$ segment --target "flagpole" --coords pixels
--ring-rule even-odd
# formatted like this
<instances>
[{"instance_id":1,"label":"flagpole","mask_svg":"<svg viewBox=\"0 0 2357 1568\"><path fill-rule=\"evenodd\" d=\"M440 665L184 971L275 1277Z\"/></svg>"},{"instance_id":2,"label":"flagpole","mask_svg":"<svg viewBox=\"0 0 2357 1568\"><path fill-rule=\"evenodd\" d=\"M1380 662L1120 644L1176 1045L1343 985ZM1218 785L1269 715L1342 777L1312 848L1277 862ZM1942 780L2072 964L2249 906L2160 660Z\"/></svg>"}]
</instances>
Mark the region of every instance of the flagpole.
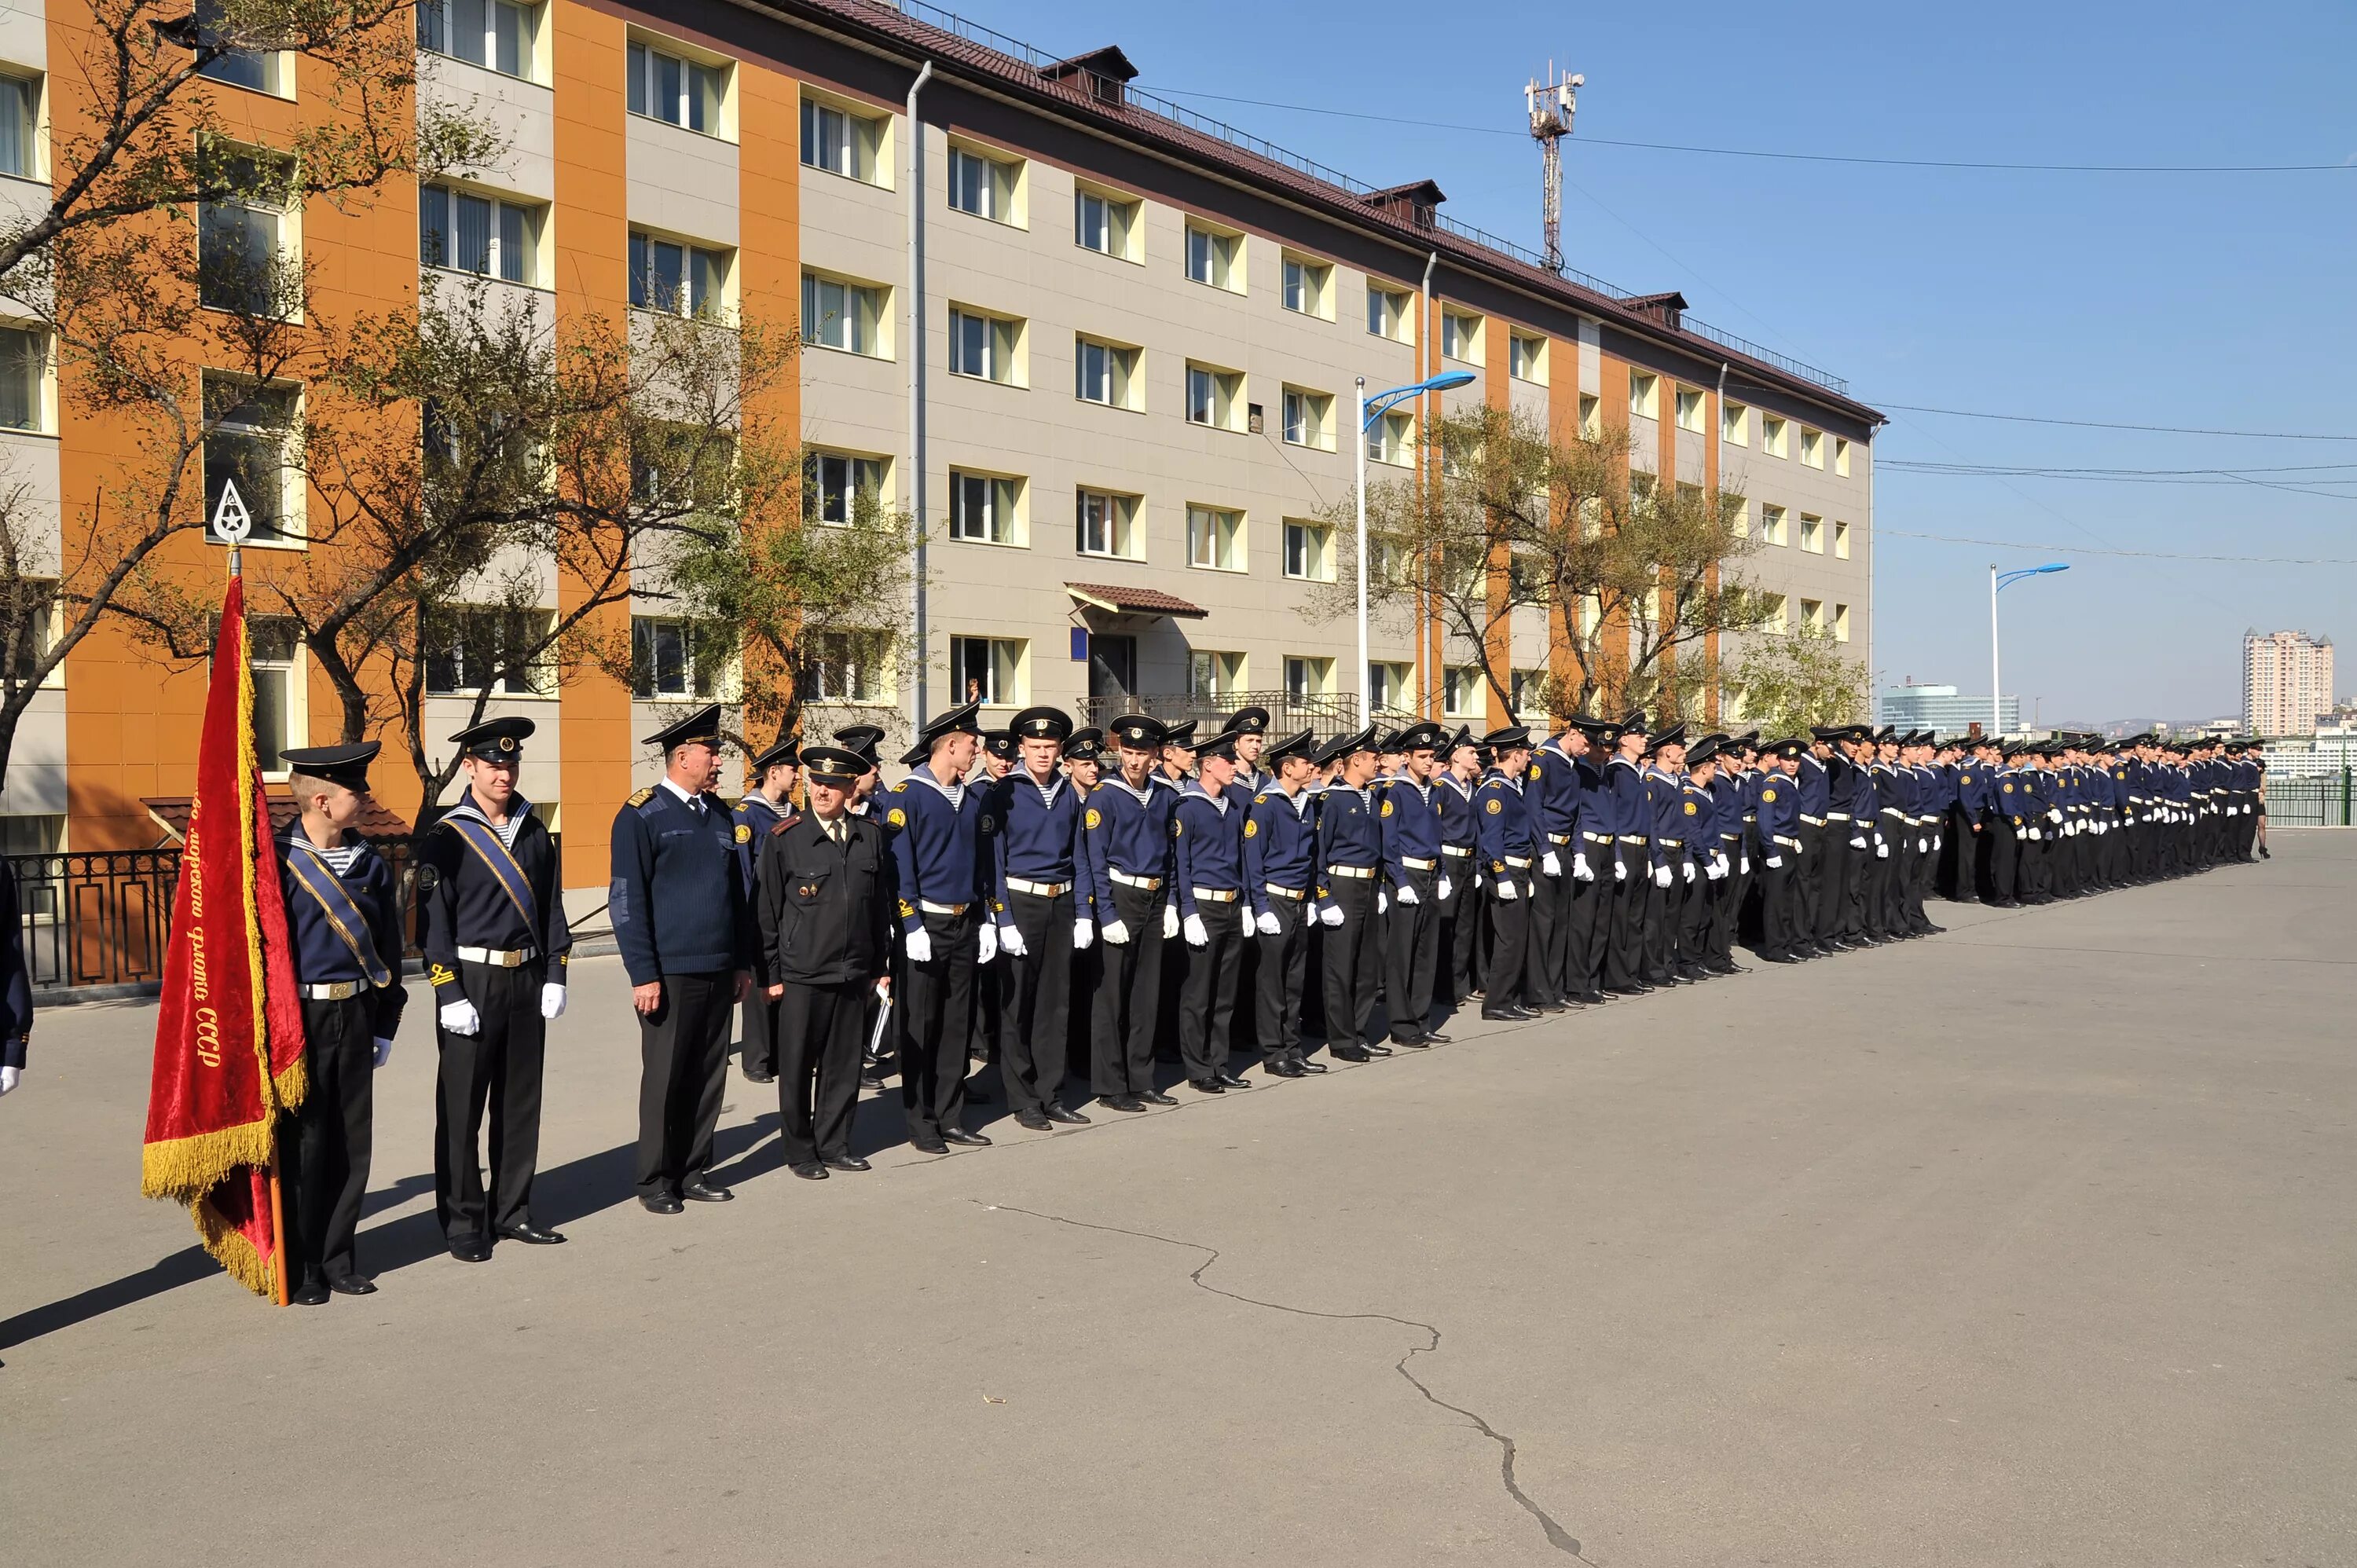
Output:
<instances>
[{"instance_id":1,"label":"flagpole","mask_svg":"<svg viewBox=\"0 0 2357 1568\"><path fill-rule=\"evenodd\" d=\"M290 1305L280 1141L283 1133L274 1114L271 1139L271 1157L267 1172L272 1229L272 1273L274 1304L283 1308ZM223 495L211 527L227 543L228 576L233 581L242 578L242 542L250 531L250 518L231 480L225 480ZM250 666L250 645L242 638L241 644Z\"/></svg>"}]
</instances>

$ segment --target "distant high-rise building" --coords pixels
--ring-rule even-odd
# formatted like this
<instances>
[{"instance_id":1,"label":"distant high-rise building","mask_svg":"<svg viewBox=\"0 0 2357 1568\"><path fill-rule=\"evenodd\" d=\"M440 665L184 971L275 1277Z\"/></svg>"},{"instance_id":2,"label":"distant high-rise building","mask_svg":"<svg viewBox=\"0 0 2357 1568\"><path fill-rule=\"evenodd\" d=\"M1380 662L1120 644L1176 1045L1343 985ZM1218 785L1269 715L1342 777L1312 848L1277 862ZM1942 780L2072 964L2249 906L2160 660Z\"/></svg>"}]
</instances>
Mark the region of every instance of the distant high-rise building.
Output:
<instances>
[{"instance_id":1,"label":"distant high-rise building","mask_svg":"<svg viewBox=\"0 0 2357 1568\"><path fill-rule=\"evenodd\" d=\"M1959 695L1956 686L1909 682L1900 688L1884 690L1878 702L1878 722L1904 729L1927 728L1944 734L1962 734L1976 724L1985 733L1990 730L1992 715L1990 701L1986 695ZM2012 734L2020 731L2018 697L2007 696L2001 701L1997 734Z\"/></svg>"},{"instance_id":2,"label":"distant high-rise building","mask_svg":"<svg viewBox=\"0 0 2357 1568\"><path fill-rule=\"evenodd\" d=\"M2269 736L2313 735L2320 716L2333 708L2334 649L2330 637L2311 637L2301 631L2281 630L2263 635L2253 630L2244 638L2244 728L2250 733Z\"/></svg>"}]
</instances>

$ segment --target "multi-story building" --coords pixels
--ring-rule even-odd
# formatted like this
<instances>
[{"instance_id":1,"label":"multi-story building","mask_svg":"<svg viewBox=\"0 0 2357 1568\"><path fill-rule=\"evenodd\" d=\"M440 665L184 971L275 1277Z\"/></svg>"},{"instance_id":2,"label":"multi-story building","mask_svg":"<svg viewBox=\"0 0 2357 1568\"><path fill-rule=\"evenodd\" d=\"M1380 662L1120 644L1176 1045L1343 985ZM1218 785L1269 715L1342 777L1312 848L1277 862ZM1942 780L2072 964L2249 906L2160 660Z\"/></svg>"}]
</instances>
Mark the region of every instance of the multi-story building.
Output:
<instances>
[{"instance_id":1,"label":"multi-story building","mask_svg":"<svg viewBox=\"0 0 2357 1568\"><path fill-rule=\"evenodd\" d=\"M2244 730L2247 733L2268 736L2314 734L2319 718L2333 709L2333 646L2329 637L2311 637L2301 631L2281 630L2263 635L2252 630L2243 639Z\"/></svg>"},{"instance_id":2,"label":"multi-story building","mask_svg":"<svg viewBox=\"0 0 2357 1568\"><path fill-rule=\"evenodd\" d=\"M1955 685L1921 684L1910 682L1899 688L1886 689L1878 699L1878 722L1903 729L1928 728L1943 734L1964 734L1975 725L1988 734L1993 716L1990 701L1986 695L1960 695ZM1996 714L1998 735L2011 735L2020 730L2018 696L2003 697Z\"/></svg>"},{"instance_id":3,"label":"multi-story building","mask_svg":"<svg viewBox=\"0 0 2357 1568\"><path fill-rule=\"evenodd\" d=\"M867 0L691 0L662 5L422 0L420 91L474 105L509 143L499 166L355 211L306 215L295 243L321 259L329 310L386 309L449 262L416 241L475 213L486 238L458 262L556 314L630 310L633 270L655 269L733 310L800 319L806 342L791 408L823 490L863 490L921 521L922 570L912 614L885 650L840 663L813 712L884 710L906 725L971 694L996 719L1034 702L1088 710L1274 699L1333 728L1358 708L1354 625L1308 612L1340 556L1333 515L1353 494L1353 396L1465 369L1473 383L1403 404L1364 438L1375 478L1442 480L1418 462L1418 431L1449 408L1520 409L1558 435L1625 428L1640 471L1745 497L1740 526L1760 546L1744 570L1777 596L1776 626L1820 631L1870 659L1874 413L1835 378L1686 318L1678 295L1631 295L1452 221L1431 181L1363 186L1148 95L1117 48L1056 60L927 7ZM165 671L124 636L103 635L69 658L58 699L18 740L5 809L50 822L78 849L154 842L149 800L186 793L202 673ZM634 740L712 682L651 607L633 629L655 656L637 692L587 673L544 692L520 682L493 705L540 721L522 789L558 818L570 887L602 887L611 811L654 767ZM1365 673L1373 706L1491 726L1508 716L1437 628L1379 616ZM0 67L61 101L78 89L46 62L81 46L67 0L24 0L0 18ZM300 744L334 712L305 653L257 634L270 743ZM93 493L112 449L52 418L9 438L70 511ZM266 142L302 81L291 70L210 87ZM1544 614L1529 610L1511 629L1515 689L1527 693L1564 666ZM396 764L380 774L386 804L411 811L416 787ZM178 564L217 574L219 557L190 542Z\"/></svg>"}]
</instances>

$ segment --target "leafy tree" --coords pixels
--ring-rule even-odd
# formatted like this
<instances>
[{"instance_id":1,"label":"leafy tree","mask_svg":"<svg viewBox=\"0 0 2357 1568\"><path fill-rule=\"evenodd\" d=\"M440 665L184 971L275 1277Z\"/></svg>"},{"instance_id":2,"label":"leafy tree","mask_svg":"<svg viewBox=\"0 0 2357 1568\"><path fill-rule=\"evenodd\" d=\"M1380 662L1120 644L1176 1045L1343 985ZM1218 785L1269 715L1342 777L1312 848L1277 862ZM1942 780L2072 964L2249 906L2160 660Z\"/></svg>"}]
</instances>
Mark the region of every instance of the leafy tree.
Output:
<instances>
[{"instance_id":1,"label":"leafy tree","mask_svg":"<svg viewBox=\"0 0 2357 1568\"><path fill-rule=\"evenodd\" d=\"M1864 662L1846 658L1839 644L1824 633L1805 629L1792 635L1759 635L1749 639L1727 682L1739 696L1743 716L1769 736L1804 734L1810 726L1865 722L1868 712L1869 673Z\"/></svg>"}]
</instances>

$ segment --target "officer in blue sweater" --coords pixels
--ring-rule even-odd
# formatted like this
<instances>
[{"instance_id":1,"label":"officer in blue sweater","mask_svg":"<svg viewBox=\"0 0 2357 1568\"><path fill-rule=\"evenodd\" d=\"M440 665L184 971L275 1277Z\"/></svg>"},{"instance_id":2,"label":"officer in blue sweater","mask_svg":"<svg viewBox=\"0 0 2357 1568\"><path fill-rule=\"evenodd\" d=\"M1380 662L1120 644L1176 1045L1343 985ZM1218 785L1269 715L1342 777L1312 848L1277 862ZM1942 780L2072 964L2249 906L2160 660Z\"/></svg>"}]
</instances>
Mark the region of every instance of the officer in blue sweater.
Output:
<instances>
[{"instance_id":1,"label":"officer in blue sweater","mask_svg":"<svg viewBox=\"0 0 2357 1568\"><path fill-rule=\"evenodd\" d=\"M903 976L897 989L903 1014L902 1101L912 1145L923 1153L946 1154L949 1144L986 1147L989 1139L963 1126L966 1059L974 1020L976 968L997 955L998 928L985 908L991 894L990 852L983 829L989 808L984 787L964 782L980 747L979 703L971 702L931 720L902 760L914 769L882 798L898 876L898 908L902 936Z\"/></svg>"},{"instance_id":2,"label":"officer in blue sweater","mask_svg":"<svg viewBox=\"0 0 2357 1568\"><path fill-rule=\"evenodd\" d=\"M1317 880L1315 797L1307 788L1315 773L1313 732L1304 730L1267 748L1263 756L1272 771L1267 786L1254 796L1243 826L1243 861L1246 900L1252 908L1259 956L1256 978L1256 1033L1266 1070L1274 1077L1294 1078L1328 1071L1326 1064L1307 1062L1300 1045L1302 1001L1310 939L1310 908Z\"/></svg>"},{"instance_id":3,"label":"officer in blue sweater","mask_svg":"<svg viewBox=\"0 0 2357 1568\"><path fill-rule=\"evenodd\" d=\"M633 793L619 811L611 832L608 912L641 1027L642 1065L635 1176L639 1200L651 1213L678 1214L684 1200L718 1203L734 1197L726 1187L709 1182L714 1133L724 1091L731 1009L749 993L754 964L748 902L729 807L715 791L721 762L720 708L712 703L643 741L662 752L666 772L657 786Z\"/></svg>"}]
</instances>

